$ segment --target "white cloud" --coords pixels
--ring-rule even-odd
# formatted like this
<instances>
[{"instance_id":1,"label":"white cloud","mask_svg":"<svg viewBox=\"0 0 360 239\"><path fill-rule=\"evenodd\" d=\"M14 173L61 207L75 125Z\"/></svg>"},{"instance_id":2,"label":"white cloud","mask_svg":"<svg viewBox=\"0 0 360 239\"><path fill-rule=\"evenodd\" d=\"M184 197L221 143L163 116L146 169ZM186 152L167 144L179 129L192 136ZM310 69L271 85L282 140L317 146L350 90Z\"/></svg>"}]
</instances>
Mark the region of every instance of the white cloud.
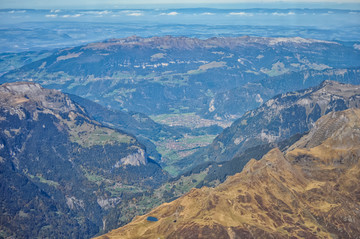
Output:
<instances>
[{"instance_id":1,"label":"white cloud","mask_svg":"<svg viewBox=\"0 0 360 239\"><path fill-rule=\"evenodd\" d=\"M103 11L96 12L98 13L96 14L103 15L104 15L112 13L111 11L105 10Z\"/></svg>"},{"instance_id":2,"label":"white cloud","mask_svg":"<svg viewBox=\"0 0 360 239\"><path fill-rule=\"evenodd\" d=\"M82 16L82 14L75 14L73 15L64 15L61 17L66 18L76 18Z\"/></svg>"},{"instance_id":3,"label":"white cloud","mask_svg":"<svg viewBox=\"0 0 360 239\"><path fill-rule=\"evenodd\" d=\"M214 13L206 12L205 12L200 15L216 15Z\"/></svg>"},{"instance_id":4,"label":"white cloud","mask_svg":"<svg viewBox=\"0 0 360 239\"><path fill-rule=\"evenodd\" d=\"M140 16L144 15L143 14L143 13L138 12L135 12L127 14L129 16L137 16L135 17Z\"/></svg>"},{"instance_id":5,"label":"white cloud","mask_svg":"<svg viewBox=\"0 0 360 239\"><path fill-rule=\"evenodd\" d=\"M16 10L12 10L7 12L12 14L16 13L26 13L26 10L20 10L14 11Z\"/></svg>"},{"instance_id":6,"label":"white cloud","mask_svg":"<svg viewBox=\"0 0 360 239\"><path fill-rule=\"evenodd\" d=\"M137 9L137 11L131 10L123 10L125 11L120 11L123 13L127 15L128 16L136 16L134 17L142 16L143 14L143 12L142 11L138 11Z\"/></svg>"},{"instance_id":7,"label":"white cloud","mask_svg":"<svg viewBox=\"0 0 360 239\"><path fill-rule=\"evenodd\" d=\"M50 18L55 18L59 15L55 14L48 14L46 15L45 16L45 17Z\"/></svg>"},{"instance_id":8,"label":"white cloud","mask_svg":"<svg viewBox=\"0 0 360 239\"><path fill-rule=\"evenodd\" d=\"M112 11L104 10L102 11L97 10L93 11L85 11L80 13L86 14L90 14L94 15L99 16L110 14L114 13Z\"/></svg>"},{"instance_id":9,"label":"white cloud","mask_svg":"<svg viewBox=\"0 0 360 239\"><path fill-rule=\"evenodd\" d=\"M282 13L275 12L273 13L272 14L272 15L277 16L286 16L295 15L295 13L294 12Z\"/></svg>"},{"instance_id":10,"label":"white cloud","mask_svg":"<svg viewBox=\"0 0 360 239\"><path fill-rule=\"evenodd\" d=\"M54 10L49 11L52 13L58 13L62 11L58 9Z\"/></svg>"},{"instance_id":11,"label":"white cloud","mask_svg":"<svg viewBox=\"0 0 360 239\"><path fill-rule=\"evenodd\" d=\"M229 13L229 15L236 16L253 16L253 14L252 13L240 12L233 12Z\"/></svg>"},{"instance_id":12,"label":"white cloud","mask_svg":"<svg viewBox=\"0 0 360 239\"><path fill-rule=\"evenodd\" d=\"M178 12L172 12L168 13L162 13L159 15L166 15L171 16L175 16L179 14Z\"/></svg>"}]
</instances>

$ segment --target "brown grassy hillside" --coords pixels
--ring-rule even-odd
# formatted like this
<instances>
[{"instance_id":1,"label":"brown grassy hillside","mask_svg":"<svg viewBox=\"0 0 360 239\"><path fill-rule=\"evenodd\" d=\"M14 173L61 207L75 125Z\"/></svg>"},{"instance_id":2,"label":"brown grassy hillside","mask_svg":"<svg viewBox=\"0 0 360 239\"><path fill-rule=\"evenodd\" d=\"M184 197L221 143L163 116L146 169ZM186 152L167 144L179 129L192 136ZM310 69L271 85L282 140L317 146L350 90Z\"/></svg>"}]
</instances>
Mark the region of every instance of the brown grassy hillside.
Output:
<instances>
[{"instance_id":1,"label":"brown grassy hillside","mask_svg":"<svg viewBox=\"0 0 360 239\"><path fill-rule=\"evenodd\" d=\"M284 155L277 149L273 149L259 161L251 160L246 166L242 172L231 177L224 183L215 188L207 188L195 189L177 200L160 206L144 216L137 217L130 224L115 230L99 238L243 238L358 238L360 232L360 110L351 109L346 111L331 113L321 118L310 132L293 145ZM159 218L157 222L146 221L148 216Z\"/></svg>"}]
</instances>

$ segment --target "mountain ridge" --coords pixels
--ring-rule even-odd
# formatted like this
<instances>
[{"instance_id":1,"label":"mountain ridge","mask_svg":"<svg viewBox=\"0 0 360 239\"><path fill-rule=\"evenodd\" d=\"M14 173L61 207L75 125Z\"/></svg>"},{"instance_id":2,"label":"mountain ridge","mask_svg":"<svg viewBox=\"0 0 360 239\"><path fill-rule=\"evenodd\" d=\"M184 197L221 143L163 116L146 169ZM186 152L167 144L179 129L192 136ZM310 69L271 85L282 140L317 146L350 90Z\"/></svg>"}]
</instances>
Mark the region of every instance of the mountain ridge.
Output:
<instances>
[{"instance_id":1,"label":"mountain ridge","mask_svg":"<svg viewBox=\"0 0 360 239\"><path fill-rule=\"evenodd\" d=\"M261 106L247 112L240 118L235 121L215 138L211 144L188 156L176 162L176 166L183 169L183 173L189 170L196 165L200 165L206 162L228 162L226 167L233 163L236 169L247 162L236 162L235 158L243 160L243 155L260 155L281 142L297 134L303 134L312 128L315 121L328 112L360 107L360 85L345 84L334 81L324 81L320 85L302 90L284 93L276 96L263 103ZM215 166L214 170L218 169L217 175L222 170ZM259 149L255 148L259 145ZM251 152L252 149L256 151Z\"/></svg>"},{"instance_id":2,"label":"mountain ridge","mask_svg":"<svg viewBox=\"0 0 360 239\"><path fill-rule=\"evenodd\" d=\"M315 70L319 73L326 69L331 69L359 67L360 52L352 47L346 46L339 43L295 38L263 38L259 37L217 38L202 39L182 37L168 37L147 38L133 37L112 40L59 50L47 57L4 74L0 79L2 83L20 80L36 81L46 87L60 89L65 92L81 96L118 110L125 110L139 112L147 114L163 114L174 113L178 108L182 113L195 112L202 115L204 102L210 103L213 95L251 83L265 84L263 80L288 73L309 70ZM262 97L269 97L260 86L254 96L258 94ZM300 89L292 83L286 87L285 92ZM310 86L305 84L302 88ZM342 81L341 76L337 80Z\"/></svg>"},{"instance_id":3,"label":"mountain ridge","mask_svg":"<svg viewBox=\"0 0 360 239\"><path fill-rule=\"evenodd\" d=\"M198 47L214 48L217 47L227 47L231 48L240 45L252 43L257 44L275 45L278 44L315 44L322 43L339 45L339 43L333 41L329 41L312 39L307 39L299 37L256 37L252 36L234 37L214 37L206 39L193 38L187 37L175 37L171 36L157 37L151 37L147 38L141 37L135 35L126 38L118 39L110 39L101 43L91 43L86 46L86 48L92 48L101 49L110 47L118 45L133 47L140 45L146 44L151 46L155 46L161 48L166 48L170 47L174 48L191 49Z\"/></svg>"},{"instance_id":4,"label":"mountain ridge","mask_svg":"<svg viewBox=\"0 0 360 239\"><path fill-rule=\"evenodd\" d=\"M208 188L194 189L182 197L168 204L164 204L145 215L137 217L127 226L115 230L99 238L213 238L258 238L262 237L275 238L303 237L310 238L356 238L360 230L359 226L360 216L360 185L358 180L360 173L359 149L360 135L357 129L360 124L360 109L350 109L343 111L330 113L322 117L313 129L290 148L285 154L275 148L258 161L254 160L249 161L242 172L228 178L225 182L214 189ZM312 145L305 147L302 143L311 141L316 134L322 134L324 128L332 131L320 140L318 146ZM345 123L333 130L328 122L335 119ZM159 221L155 222L146 221L148 216L156 217ZM327 152L330 146L332 153Z\"/></svg>"},{"instance_id":5,"label":"mountain ridge","mask_svg":"<svg viewBox=\"0 0 360 239\"><path fill-rule=\"evenodd\" d=\"M310 129L317 119L331 111L336 111L354 107L359 109L360 105L360 86L357 85L343 84L332 81L325 81L319 86L300 91L287 93L278 95L266 102L257 109L248 112L242 117L234 122L231 127L226 130L214 140L213 146L220 143L236 146L235 152L241 152L241 146L244 149L249 148L245 144L255 146L259 141L264 143L273 142L289 137L297 133L303 133ZM223 142L221 141L231 134L231 140L229 144L229 139ZM259 123L266 125L264 133L264 127L258 127ZM292 124L297 124L297 129L292 128ZM254 128L247 133L248 127ZM209 155L213 155L214 151L209 151ZM259 118L255 120L254 116ZM232 157L237 153L233 153ZM251 119L252 123L249 121Z\"/></svg>"}]
</instances>

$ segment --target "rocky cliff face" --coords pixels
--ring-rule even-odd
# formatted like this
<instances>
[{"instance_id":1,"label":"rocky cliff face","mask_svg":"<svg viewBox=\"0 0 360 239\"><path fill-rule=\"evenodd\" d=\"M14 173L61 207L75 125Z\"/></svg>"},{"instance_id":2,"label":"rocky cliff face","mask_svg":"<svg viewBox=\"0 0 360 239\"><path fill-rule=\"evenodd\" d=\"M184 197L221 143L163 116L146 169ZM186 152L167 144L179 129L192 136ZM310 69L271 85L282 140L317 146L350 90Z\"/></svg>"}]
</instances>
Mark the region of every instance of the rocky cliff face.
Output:
<instances>
[{"instance_id":1,"label":"rocky cliff face","mask_svg":"<svg viewBox=\"0 0 360 239\"><path fill-rule=\"evenodd\" d=\"M115 230L99 238L299 238L357 238L360 232L360 183L360 163L359 158L360 146L360 109L351 109L346 111L336 112L331 112L319 120L309 133L289 148L285 154L276 149L272 150L259 161L251 160L246 166L242 172L231 177L224 183L214 189L210 188L194 189L184 196L170 203L162 205L146 215L138 217L124 227ZM149 216L158 218L157 222L146 220Z\"/></svg>"},{"instance_id":2,"label":"rocky cliff face","mask_svg":"<svg viewBox=\"0 0 360 239\"><path fill-rule=\"evenodd\" d=\"M1 101L2 119L3 128L6 135L10 136L9 139L16 138L16 132L21 134L25 127L16 128L16 121L10 122L6 119L10 117L17 119L19 123L24 120L36 122L41 124L41 118L45 118L49 121L53 120L48 127L55 127L60 133L67 134L71 142L83 147L88 148L107 145L129 145L129 150L117 155L115 161L121 161L125 157L140 152L141 157L133 157L132 160L126 161L132 164L145 165L147 161L144 147L138 143L134 137L124 132L114 130L104 127L96 121L91 120L81 106L76 104L67 96L57 91L44 89L39 84L19 82L11 84L5 84L0 87ZM46 122L42 125L43 131L47 131L46 126ZM16 153L23 153L21 150ZM109 156L104 153L104 157ZM6 127L15 127L9 129Z\"/></svg>"},{"instance_id":3,"label":"rocky cliff face","mask_svg":"<svg viewBox=\"0 0 360 239\"><path fill-rule=\"evenodd\" d=\"M282 94L275 97L266 102L260 107L254 110L248 112L234 123L215 139L206 154L207 154L210 160L221 161L230 159L240 152L248 148L267 143L277 142L287 138L297 133L303 133L312 128L317 120L322 116L330 112L360 107L360 86L354 85L343 84L331 81L324 81L320 86L304 90Z\"/></svg>"},{"instance_id":4,"label":"rocky cliff face","mask_svg":"<svg viewBox=\"0 0 360 239\"><path fill-rule=\"evenodd\" d=\"M254 109L278 94L282 94L291 91L313 87L326 80L331 80L344 83L357 84L360 82L360 69L357 68L345 69L334 68L336 69L316 70L306 70L293 72L289 72L276 76L270 77L254 82L250 82L244 85L222 92L216 94L208 103L209 107L201 113L207 118L222 119L237 119L239 118L250 109Z\"/></svg>"},{"instance_id":5,"label":"rocky cliff face","mask_svg":"<svg viewBox=\"0 0 360 239\"><path fill-rule=\"evenodd\" d=\"M1 202L1 232L6 236L15 236L19 238L27 238L33 235L44 236L83 238L96 234L101 228L107 229L102 220L118 203L125 203L136 196L137 190L126 192L127 187L139 188L145 191L162 183L168 177L158 165L148 161L145 147L138 142L136 138L124 132L106 127L95 121L91 120L81 106L71 101L69 97L58 91L45 89L39 85L32 83L18 82L0 86L0 152Z\"/></svg>"}]
</instances>

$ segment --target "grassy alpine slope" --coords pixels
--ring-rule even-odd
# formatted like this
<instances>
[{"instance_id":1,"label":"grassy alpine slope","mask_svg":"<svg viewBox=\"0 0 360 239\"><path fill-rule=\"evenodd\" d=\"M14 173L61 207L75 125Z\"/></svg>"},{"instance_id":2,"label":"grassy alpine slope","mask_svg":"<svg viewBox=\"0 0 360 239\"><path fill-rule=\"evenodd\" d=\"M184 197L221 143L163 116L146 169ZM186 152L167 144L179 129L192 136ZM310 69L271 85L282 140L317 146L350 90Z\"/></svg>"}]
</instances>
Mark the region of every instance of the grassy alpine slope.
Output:
<instances>
[{"instance_id":1,"label":"grassy alpine slope","mask_svg":"<svg viewBox=\"0 0 360 239\"><path fill-rule=\"evenodd\" d=\"M275 148L258 161L252 160L247 164L242 172L231 177L227 181L215 188L208 188L194 189L177 200L160 206L144 216L137 217L129 224L98 238L249 238L255 238L274 237L278 238L301 237L332 238L336 237L347 238L356 238L360 231L359 195L360 189L359 179L360 171L359 151L360 135L358 131L360 124L360 109L350 109L345 111L329 113L318 120L314 128L292 146L284 153ZM153 222L147 220L148 216L156 217L159 221Z\"/></svg>"}]
</instances>

